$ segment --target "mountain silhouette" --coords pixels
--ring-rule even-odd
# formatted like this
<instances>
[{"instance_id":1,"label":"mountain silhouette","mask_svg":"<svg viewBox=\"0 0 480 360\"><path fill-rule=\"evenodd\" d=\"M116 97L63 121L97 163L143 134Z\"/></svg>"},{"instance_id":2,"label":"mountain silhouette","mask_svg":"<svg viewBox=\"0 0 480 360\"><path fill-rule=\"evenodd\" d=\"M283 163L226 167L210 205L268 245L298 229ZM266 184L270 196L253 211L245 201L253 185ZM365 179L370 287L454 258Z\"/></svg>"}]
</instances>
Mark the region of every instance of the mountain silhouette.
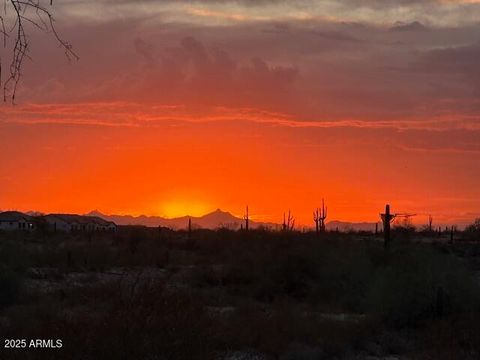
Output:
<instances>
[{"instance_id":1,"label":"mountain silhouette","mask_svg":"<svg viewBox=\"0 0 480 360\"><path fill-rule=\"evenodd\" d=\"M191 219L193 227L210 229L214 229L224 227L231 229L239 229L244 223L243 218L236 217L228 212L218 209L201 217L189 216L185 216L174 218L166 218L158 216L148 216L142 215L138 216L124 215L107 215L95 210L85 215L93 216L97 216L109 221L113 221L118 225L139 225L152 227L156 227L160 226L167 227L174 229L182 229L187 228L188 220ZM260 226L278 228L278 224L258 222L250 220L250 227L255 228Z\"/></svg>"},{"instance_id":2,"label":"mountain silhouette","mask_svg":"<svg viewBox=\"0 0 480 360\"><path fill-rule=\"evenodd\" d=\"M224 227L235 230L240 228L244 223L243 218L237 217L229 212L218 209L201 217L189 216L185 216L174 218L166 218L158 216L148 216L142 215L138 216L124 215L107 215L95 210L85 215L93 216L97 216L109 221L113 221L118 225L138 225L152 227L156 227L160 226L178 230L187 228L189 217L192 222L192 226L197 228L214 229ZM375 231L375 223L358 223L338 221L331 221L326 224L327 230L334 230L347 231L351 230L360 231ZM250 220L250 228L257 228L261 226L273 229L280 229L282 225L268 222L259 222Z\"/></svg>"}]
</instances>

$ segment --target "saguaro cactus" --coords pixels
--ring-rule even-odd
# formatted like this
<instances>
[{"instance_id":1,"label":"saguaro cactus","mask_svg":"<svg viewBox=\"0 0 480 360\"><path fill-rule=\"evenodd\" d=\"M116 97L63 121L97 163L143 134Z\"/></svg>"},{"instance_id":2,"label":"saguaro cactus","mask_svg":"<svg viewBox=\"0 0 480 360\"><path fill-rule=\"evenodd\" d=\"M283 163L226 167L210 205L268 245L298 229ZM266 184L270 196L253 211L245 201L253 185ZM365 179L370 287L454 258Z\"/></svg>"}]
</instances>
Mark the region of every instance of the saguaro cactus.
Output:
<instances>
[{"instance_id":1,"label":"saguaro cactus","mask_svg":"<svg viewBox=\"0 0 480 360\"><path fill-rule=\"evenodd\" d=\"M313 213L313 219L315 223L315 228L317 236L319 234L320 224L320 218L319 209L317 208Z\"/></svg>"},{"instance_id":2,"label":"saguaro cactus","mask_svg":"<svg viewBox=\"0 0 480 360\"><path fill-rule=\"evenodd\" d=\"M388 250L390 245L390 239L391 241L390 234L390 224L392 220L396 217L390 213L390 206L388 203L385 208L385 213L381 214L381 218L383 222L384 234L384 244L385 250Z\"/></svg>"},{"instance_id":3,"label":"saguaro cactus","mask_svg":"<svg viewBox=\"0 0 480 360\"><path fill-rule=\"evenodd\" d=\"M313 218L316 225L316 230L317 236L320 232L324 233L326 228L325 225L325 221L327 217L327 213L328 209L325 205L324 203L324 199L322 199L322 207L315 210L313 214Z\"/></svg>"},{"instance_id":4,"label":"saguaro cactus","mask_svg":"<svg viewBox=\"0 0 480 360\"><path fill-rule=\"evenodd\" d=\"M290 209L288 211L288 218L284 212L283 219L283 223L282 227L283 231L293 231L295 222L295 220L292 215Z\"/></svg>"},{"instance_id":5,"label":"saguaro cactus","mask_svg":"<svg viewBox=\"0 0 480 360\"><path fill-rule=\"evenodd\" d=\"M249 229L249 209L247 205L246 207L246 211L244 216L245 224L245 231L248 231Z\"/></svg>"},{"instance_id":6,"label":"saguaro cactus","mask_svg":"<svg viewBox=\"0 0 480 360\"><path fill-rule=\"evenodd\" d=\"M428 228L430 233L431 233L433 229L432 224L433 226L433 218L430 214L429 216L429 226Z\"/></svg>"},{"instance_id":7,"label":"saguaro cactus","mask_svg":"<svg viewBox=\"0 0 480 360\"><path fill-rule=\"evenodd\" d=\"M188 237L191 238L192 228L191 218L189 216L188 223Z\"/></svg>"}]
</instances>

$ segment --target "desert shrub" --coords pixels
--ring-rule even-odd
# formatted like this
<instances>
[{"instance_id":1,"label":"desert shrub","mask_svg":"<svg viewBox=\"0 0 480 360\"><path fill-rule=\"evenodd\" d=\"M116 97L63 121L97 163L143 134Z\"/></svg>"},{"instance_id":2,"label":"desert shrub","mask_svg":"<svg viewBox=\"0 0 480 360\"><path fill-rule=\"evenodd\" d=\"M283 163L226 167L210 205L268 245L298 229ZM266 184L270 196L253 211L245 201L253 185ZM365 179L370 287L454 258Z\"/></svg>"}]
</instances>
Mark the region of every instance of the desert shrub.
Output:
<instances>
[{"instance_id":1,"label":"desert shrub","mask_svg":"<svg viewBox=\"0 0 480 360\"><path fill-rule=\"evenodd\" d=\"M472 359L477 358L480 353L480 314L478 313L460 318L435 320L430 322L416 334L422 344L422 358L426 358L442 360L459 359Z\"/></svg>"},{"instance_id":2,"label":"desert shrub","mask_svg":"<svg viewBox=\"0 0 480 360\"><path fill-rule=\"evenodd\" d=\"M97 271L101 271L105 270L109 268L113 265L115 265L115 250L109 244L102 242L101 242L86 244L79 249L77 254L78 260L83 261L83 266L90 270Z\"/></svg>"},{"instance_id":3,"label":"desert shrub","mask_svg":"<svg viewBox=\"0 0 480 360\"><path fill-rule=\"evenodd\" d=\"M210 321L206 314L202 303L187 295L165 293L161 287L152 287L147 285L138 287L134 293L128 288L114 303L101 322L95 323L92 330L95 335L105 340L104 345L90 338L84 339L92 344L87 351L91 353L93 359L101 355L117 358L145 358L154 353L173 359L209 359L212 355L211 340L212 336Z\"/></svg>"},{"instance_id":4,"label":"desert shrub","mask_svg":"<svg viewBox=\"0 0 480 360\"><path fill-rule=\"evenodd\" d=\"M51 299L25 307L18 308L13 319L28 319L23 322L12 321L7 329L0 328L0 336L8 335L29 338L41 338L47 334L49 338L63 338L63 348L43 355L33 351L22 353L22 359L134 359L214 359L214 334L210 318L206 314L204 304L195 297L180 293L173 293L166 291L163 285L153 285L148 282L124 281L118 284L91 288L86 291L79 291L75 297L82 296L77 306L71 307L65 312L63 303L56 302ZM6 359L18 359L14 352L7 354Z\"/></svg>"},{"instance_id":5,"label":"desert shrub","mask_svg":"<svg viewBox=\"0 0 480 360\"><path fill-rule=\"evenodd\" d=\"M73 242L62 244L62 246L51 247L35 253L35 263L41 267L55 267L59 269L70 270L84 270L101 271L112 267L115 263L116 249L111 247L110 244L103 241L93 241L91 242Z\"/></svg>"},{"instance_id":6,"label":"desert shrub","mask_svg":"<svg viewBox=\"0 0 480 360\"><path fill-rule=\"evenodd\" d=\"M320 276L316 286L319 293L317 297L325 303L354 312L364 312L364 306L366 293L376 266L377 259L380 255L378 246L371 246L366 243L342 243L331 245L323 250L320 268Z\"/></svg>"},{"instance_id":7,"label":"desert shrub","mask_svg":"<svg viewBox=\"0 0 480 360\"><path fill-rule=\"evenodd\" d=\"M480 233L480 218L476 219L474 222L468 226L467 227L465 231L468 232L473 232Z\"/></svg>"},{"instance_id":8,"label":"desert shrub","mask_svg":"<svg viewBox=\"0 0 480 360\"><path fill-rule=\"evenodd\" d=\"M221 285L222 277L221 275L216 273L212 267L208 266L200 266L193 270L187 271L184 270L186 280L190 286L192 286L196 288L213 287Z\"/></svg>"},{"instance_id":9,"label":"desert shrub","mask_svg":"<svg viewBox=\"0 0 480 360\"><path fill-rule=\"evenodd\" d=\"M475 222L466 227L464 234L467 239L470 240L480 240L480 218L473 221Z\"/></svg>"},{"instance_id":10,"label":"desert shrub","mask_svg":"<svg viewBox=\"0 0 480 360\"><path fill-rule=\"evenodd\" d=\"M325 352L320 348L312 347L304 345L295 344L282 356L279 358L282 360L323 360L326 356Z\"/></svg>"},{"instance_id":11,"label":"desert shrub","mask_svg":"<svg viewBox=\"0 0 480 360\"><path fill-rule=\"evenodd\" d=\"M0 310L3 308L13 304L18 300L23 282L23 275L29 264L28 254L19 240L15 240L6 239L0 243Z\"/></svg>"},{"instance_id":12,"label":"desert shrub","mask_svg":"<svg viewBox=\"0 0 480 360\"><path fill-rule=\"evenodd\" d=\"M219 261L223 264L221 272L213 272L206 266L198 274L196 284L206 286L227 286L232 294L252 297L263 302L271 302L280 297L288 297L314 304L319 302L323 305L331 304L335 307L360 312L365 301L365 295L373 272L383 254L382 244L357 242L348 239L320 240L307 234L297 234L295 239L277 238L271 238L248 242L234 240L230 241L222 240L220 244L210 240L209 248L218 247L218 251L211 253L216 257L220 252ZM254 231L251 236L257 236Z\"/></svg>"},{"instance_id":13,"label":"desert shrub","mask_svg":"<svg viewBox=\"0 0 480 360\"><path fill-rule=\"evenodd\" d=\"M133 255L135 254L140 244L147 239L148 239L149 235L148 229L144 227L138 226L137 226L129 228L126 232L126 245L129 252Z\"/></svg>"},{"instance_id":14,"label":"desert shrub","mask_svg":"<svg viewBox=\"0 0 480 360\"><path fill-rule=\"evenodd\" d=\"M139 243L134 254L128 254L131 255L130 261L130 265L139 266L150 266L163 267L167 265L169 260L169 251L164 242L157 239L146 239Z\"/></svg>"},{"instance_id":15,"label":"desert shrub","mask_svg":"<svg viewBox=\"0 0 480 360\"><path fill-rule=\"evenodd\" d=\"M66 266L67 252L69 251L67 248L63 249L56 244L48 243L40 247L30 250L30 257L32 266L37 267L51 267Z\"/></svg>"},{"instance_id":16,"label":"desert shrub","mask_svg":"<svg viewBox=\"0 0 480 360\"><path fill-rule=\"evenodd\" d=\"M395 226L392 230L392 238L395 239L404 239L402 240L410 239L414 236L416 232L416 228L412 226L406 226L402 225L400 226Z\"/></svg>"},{"instance_id":17,"label":"desert shrub","mask_svg":"<svg viewBox=\"0 0 480 360\"><path fill-rule=\"evenodd\" d=\"M22 243L20 239L8 239L0 242L0 264L5 268L11 269L17 271L23 271L30 265L28 252L25 247Z\"/></svg>"},{"instance_id":18,"label":"desert shrub","mask_svg":"<svg viewBox=\"0 0 480 360\"><path fill-rule=\"evenodd\" d=\"M247 350L239 351L230 351L217 357L218 360L266 360L271 359L265 355L254 350L246 349Z\"/></svg>"},{"instance_id":19,"label":"desert shrub","mask_svg":"<svg viewBox=\"0 0 480 360\"><path fill-rule=\"evenodd\" d=\"M306 355L320 355L322 352L325 359L342 358L350 345L357 347L356 343L363 343L367 337L371 336L377 326L368 321L358 323L354 321L339 321L326 319L318 313L305 311L296 299L284 298L276 300L266 307L255 302L248 304L238 304L237 308L222 322L218 325L221 342L231 349L240 349L253 348L274 358L286 359Z\"/></svg>"},{"instance_id":20,"label":"desert shrub","mask_svg":"<svg viewBox=\"0 0 480 360\"><path fill-rule=\"evenodd\" d=\"M20 293L22 282L22 276L19 274L10 270L4 269L0 269L0 310L8 306L14 304L18 300Z\"/></svg>"},{"instance_id":21,"label":"desert shrub","mask_svg":"<svg viewBox=\"0 0 480 360\"><path fill-rule=\"evenodd\" d=\"M386 266L378 268L373 276L367 297L369 311L380 316L390 324L396 326L413 326L424 320L433 318L437 316L460 314L474 310L479 295L478 288L474 280L462 263L452 256L440 253L430 248L408 246L393 253Z\"/></svg>"},{"instance_id":22,"label":"desert shrub","mask_svg":"<svg viewBox=\"0 0 480 360\"><path fill-rule=\"evenodd\" d=\"M272 290L277 292L278 294L298 298L304 298L308 293L310 285L310 281L316 278L317 274L317 269L314 260L306 256L296 253L298 254L288 254L282 258L278 259L274 259L271 263L267 263L264 272L269 275L274 286Z\"/></svg>"},{"instance_id":23,"label":"desert shrub","mask_svg":"<svg viewBox=\"0 0 480 360\"><path fill-rule=\"evenodd\" d=\"M258 300L262 301L271 302L277 297L289 297L299 299L304 299L310 295L312 287L318 274L318 263L316 258L307 252L297 246L294 247L290 246L284 247L285 244L270 244L265 248L261 248L250 251L243 256L237 256L238 260L233 260L233 264L227 266L228 270L226 279L228 284L237 285L242 285L249 288L253 293L250 294Z\"/></svg>"},{"instance_id":24,"label":"desert shrub","mask_svg":"<svg viewBox=\"0 0 480 360\"><path fill-rule=\"evenodd\" d=\"M407 239L412 238L414 234L415 236L416 228L407 217L404 220L397 223L393 226L392 231L392 236L395 238Z\"/></svg>"}]
</instances>

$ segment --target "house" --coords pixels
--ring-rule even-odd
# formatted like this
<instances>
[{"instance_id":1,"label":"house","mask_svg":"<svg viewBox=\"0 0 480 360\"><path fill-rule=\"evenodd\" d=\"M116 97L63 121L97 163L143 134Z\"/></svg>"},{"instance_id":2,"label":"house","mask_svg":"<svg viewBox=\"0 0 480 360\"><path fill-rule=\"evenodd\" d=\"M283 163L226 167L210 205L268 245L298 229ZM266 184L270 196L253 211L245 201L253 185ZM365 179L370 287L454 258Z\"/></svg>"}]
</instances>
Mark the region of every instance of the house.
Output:
<instances>
[{"instance_id":1,"label":"house","mask_svg":"<svg viewBox=\"0 0 480 360\"><path fill-rule=\"evenodd\" d=\"M0 230L13 231L33 231L35 228L35 223L34 218L26 214L20 212L12 211L9 211L0 213Z\"/></svg>"},{"instance_id":2,"label":"house","mask_svg":"<svg viewBox=\"0 0 480 360\"><path fill-rule=\"evenodd\" d=\"M116 231L117 227L115 223L111 221L108 221L102 218L95 216L86 216L83 218L88 218L95 223L95 230L100 231Z\"/></svg>"},{"instance_id":3,"label":"house","mask_svg":"<svg viewBox=\"0 0 480 360\"><path fill-rule=\"evenodd\" d=\"M84 216L72 214L50 214L43 217L51 230L56 231L72 232L79 231L83 232L106 231L116 231L117 227L115 223L107 221L101 218L94 216Z\"/></svg>"},{"instance_id":4,"label":"house","mask_svg":"<svg viewBox=\"0 0 480 360\"><path fill-rule=\"evenodd\" d=\"M47 223L49 229L53 231L58 231L69 232L77 230L80 230L80 223L76 220L76 215L62 214L50 214L42 217Z\"/></svg>"}]
</instances>

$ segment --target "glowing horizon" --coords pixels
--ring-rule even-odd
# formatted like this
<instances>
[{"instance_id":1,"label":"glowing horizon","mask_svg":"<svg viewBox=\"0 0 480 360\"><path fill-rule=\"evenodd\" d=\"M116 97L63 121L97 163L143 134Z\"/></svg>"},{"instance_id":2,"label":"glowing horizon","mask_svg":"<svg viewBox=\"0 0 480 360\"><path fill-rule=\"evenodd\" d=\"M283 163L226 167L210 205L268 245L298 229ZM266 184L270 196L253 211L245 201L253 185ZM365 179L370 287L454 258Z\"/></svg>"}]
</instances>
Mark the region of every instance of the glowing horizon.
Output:
<instances>
[{"instance_id":1,"label":"glowing horizon","mask_svg":"<svg viewBox=\"0 0 480 360\"><path fill-rule=\"evenodd\" d=\"M240 216L249 204L254 220L281 223L284 211L292 210L300 225L311 225L313 209L325 198L330 210L329 220L375 222L387 201L395 212L420 213L418 222L430 213L440 223L465 224L480 216L480 100L480 79L476 60L480 54L480 2L435 0L389 2L340 0L336 1L161 1L102 1L76 0L54 5L58 31L73 44L81 59L69 65L53 41L33 31L30 40L32 62L26 63L15 106L7 104L0 106L0 208L28 211L85 213L97 208L108 214L153 215L164 216L200 215L219 208Z\"/></svg>"}]
</instances>

